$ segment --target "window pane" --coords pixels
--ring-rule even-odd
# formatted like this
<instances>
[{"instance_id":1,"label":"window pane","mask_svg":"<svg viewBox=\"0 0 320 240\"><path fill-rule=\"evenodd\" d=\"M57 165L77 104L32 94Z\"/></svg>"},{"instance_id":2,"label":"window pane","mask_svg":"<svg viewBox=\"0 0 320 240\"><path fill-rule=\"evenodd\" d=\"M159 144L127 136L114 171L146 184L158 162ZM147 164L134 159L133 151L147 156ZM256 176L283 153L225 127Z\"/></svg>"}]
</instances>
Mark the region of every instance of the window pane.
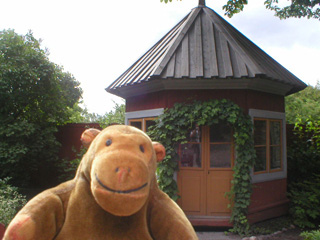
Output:
<instances>
[{"instance_id":1,"label":"window pane","mask_svg":"<svg viewBox=\"0 0 320 240\"><path fill-rule=\"evenodd\" d=\"M270 144L273 145L280 145L281 137L281 126L279 121L271 121L270 124Z\"/></svg>"},{"instance_id":2,"label":"window pane","mask_svg":"<svg viewBox=\"0 0 320 240\"><path fill-rule=\"evenodd\" d=\"M255 120L254 123L254 144L257 145L266 145L266 121L262 120Z\"/></svg>"},{"instance_id":3,"label":"window pane","mask_svg":"<svg viewBox=\"0 0 320 240\"><path fill-rule=\"evenodd\" d=\"M142 130L142 122L138 121L132 121L131 120L130 125L135 127L141 130Z\"/></svg>"},{"instance_id":4,"label":"window pane","mask_svg":"<svg viewBox=\"0 0 320 240\"><path fill-rule=\"evenodd\" d=\"M224 123L218 123L220 124L215 124L210 127L210 142L231 142L232 134L232 130L230 126Z\"/></svg>"},{"instance_id":5,"label":"window pane","mask_svg":"<svg viewBox=\"0 0 320 240\"><path fill-rule=\"evenodd\" d=\"M264 171L266 171L266 147L257 147L255 148L257 157L256 160L255 164L254 169L255 172Z\"/></svg>"},{"instance_id":6,"label":"window pane","mask_svg":"<svg viewBox=\"0 0 320 240\"><path fill-rule=\"evenodd\" d=\"M179 149L180 161L182 167L190 167L201 168L201 144L185 143L187 144L181 144Z\"/></svg>"},{"instance_id":7,"label":"window pane","mask_svg":"<svg viewBox=\"0 0 320 240\"><path fill-rule=\"evenodd\" d=\"M230 168L231 166L231 144L210 144L210 167L217 168Z\"/></svg>"},{"instance_id":8,"label":"window pane","mask_svg":"<svg viewBox=\"0 0 320 240\"><path fill-rule=\"evenodd\" d=\"M146 132L150 131L149 130L149 127L155 125L155 121L153 120L147 120L145 121L146 127Z\"/></svg>"},{"instance_id":9,"label":"window pane","mask_svg":"<svg viewBox=\"0 0 320 240\"><path fill-rule=\"evenodd\" d=\"M191 131L190 132L189 136L187 136L187 141L192 142L201 142L201 129L198 124L195 124L195 125Z\"/></svg>"},{"instance_id":10,"label":"window pane","mask_svg":"<svg viewBox=\"0 0 320 240\"><path fill-rule=\"evenodd\" d=\"M280 146L275 146L277 147L271 147L270 150L270 168L273 169L277 169L281 168L281 150Z\"/></svg>"}]
</instances>

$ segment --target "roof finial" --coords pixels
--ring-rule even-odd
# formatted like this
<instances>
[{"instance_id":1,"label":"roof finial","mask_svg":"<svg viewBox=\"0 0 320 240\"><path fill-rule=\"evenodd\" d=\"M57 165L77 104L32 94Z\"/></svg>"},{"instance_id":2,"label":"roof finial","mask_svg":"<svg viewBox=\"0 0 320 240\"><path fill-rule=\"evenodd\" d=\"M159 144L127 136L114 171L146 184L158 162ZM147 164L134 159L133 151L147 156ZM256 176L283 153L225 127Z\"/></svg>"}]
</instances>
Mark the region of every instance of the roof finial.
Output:
<instances>
[{"instance_id":1,"label":"roof finial","mask_svg":"<svg viewBox=\"0 0 320 240\"><path fill-rule=\"evenodd\" d=\"M199 0L199 6L205 6L205 0Z\"/></svg>"}]
</instances>

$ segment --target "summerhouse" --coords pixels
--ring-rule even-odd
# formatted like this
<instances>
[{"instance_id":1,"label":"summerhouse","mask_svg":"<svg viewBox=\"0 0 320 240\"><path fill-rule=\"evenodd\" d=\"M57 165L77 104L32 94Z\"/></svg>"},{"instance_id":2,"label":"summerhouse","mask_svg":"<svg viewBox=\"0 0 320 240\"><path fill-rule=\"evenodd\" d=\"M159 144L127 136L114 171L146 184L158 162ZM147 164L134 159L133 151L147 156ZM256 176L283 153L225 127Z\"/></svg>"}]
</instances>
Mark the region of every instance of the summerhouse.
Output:
<instances>
[{"instance_id":1,"label":"summerhouse","mask_svg":"<svg viewBox=\"0 0 320 240\"><path fill-rule=\"evenodd\" d=\"M213 99L227 99L238 105L252 119L254 127L254 146L257 157L255 166L251 171L252 183L254 187L248 216L251 222L255 222L285 214L288 206L288 200L286 196L287 180L285 101L286 96L304 89L306 85L283 67L211 9L205 6L205 0L200 0L198 5L105 90L126 100L126 123L146 131L156 118L163 113L165 108L172 108L175 103L182 103L191 100L207 101ZM221 226L230 226L230 211L225 193L231 189L232 169L237 160L232 127L222 122L206 126L193 125L190 134L187 138L188 142L179 148L180 159L179 170L176 175L180 195L179 204L194 225Z\"/></svg>"}]
</instances>

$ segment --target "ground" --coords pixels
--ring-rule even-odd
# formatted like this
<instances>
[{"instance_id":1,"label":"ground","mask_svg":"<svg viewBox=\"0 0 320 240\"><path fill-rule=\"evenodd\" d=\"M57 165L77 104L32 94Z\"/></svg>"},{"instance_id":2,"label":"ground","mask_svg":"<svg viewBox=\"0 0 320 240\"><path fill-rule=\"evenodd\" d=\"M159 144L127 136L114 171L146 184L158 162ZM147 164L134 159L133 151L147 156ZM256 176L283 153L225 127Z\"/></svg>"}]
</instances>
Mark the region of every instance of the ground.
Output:
<instances>
[{"instance_id":1,"label":"ground","mask_svg":"<svg viewBox=\"0 0 320 240\"><path fill-rule=\"evenodd\" d=\"M257 238L251 237L253 238L247 237L241 237L237 235L231 233L227 233L227 229L207 228L196 228L197 234L200 240L255 240L304 240L300 236L301 230L293 226L291 218L287 216L277 218L258 223L251 226L252 233L251 236L255 236Z\"/></svg>"},{"instance_id":2,"label":"ground","mask_svg":"<svg viewBox=\"0 0 320 240\"><path fill-rule=\"evenodd\" d=\"M290 229L281 233L276 234L264 235L257 235L255 239L258 240L303 240L303 238L299 236L301 232L301 230L294 228L295 229ZM243 238L237 235L231 234L227 234L227 236L224 232L218 231L214 231L198 232L197 230L197 234L199 238L199 240L241 240L243 239L252 240L255 238L246 237L248 238Z\"/></svg>"},{"instance_id":3,"label":"ground","mask_svg":"<svg viewBox=\"0 0 320 240\"><path fill-rule=\"evenodd\" d=\"M282 233L271 236L265 236L262 238L260 239L267 240L303 240L303 237L300 237L301 230L294 228L296 229L291 229L286 231Z\"/></svg>"}]
</instances>

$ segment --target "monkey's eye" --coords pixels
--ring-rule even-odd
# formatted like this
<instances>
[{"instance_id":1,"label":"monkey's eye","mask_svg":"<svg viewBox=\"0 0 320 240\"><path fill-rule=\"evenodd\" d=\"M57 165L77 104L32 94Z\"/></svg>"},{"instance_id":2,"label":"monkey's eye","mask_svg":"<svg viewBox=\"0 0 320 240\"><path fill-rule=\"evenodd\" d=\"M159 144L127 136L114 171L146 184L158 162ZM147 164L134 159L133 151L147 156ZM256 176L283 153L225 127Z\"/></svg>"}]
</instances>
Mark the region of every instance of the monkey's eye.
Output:
<instances>
[{"instance_id":1,"label":"monkey's eye","mask_svg":"<svg viewBox=\"0 0 320 240\"><path fill-rule=\"evenodd\" d=\"M140 145L140 150L143 154L145 150L144 149L143 145Z\"/></svg>"},{"instance_id":2,"label":"monkey's eye","mask_svg":"<svg viewBox=\"0 0 320 240\"><path fill-rule=\"evenodd\" d=\"M109 138L106 142L106 146L110 146L112 144L112 140L110 139Z\"/></svg>"}]
</instances>

